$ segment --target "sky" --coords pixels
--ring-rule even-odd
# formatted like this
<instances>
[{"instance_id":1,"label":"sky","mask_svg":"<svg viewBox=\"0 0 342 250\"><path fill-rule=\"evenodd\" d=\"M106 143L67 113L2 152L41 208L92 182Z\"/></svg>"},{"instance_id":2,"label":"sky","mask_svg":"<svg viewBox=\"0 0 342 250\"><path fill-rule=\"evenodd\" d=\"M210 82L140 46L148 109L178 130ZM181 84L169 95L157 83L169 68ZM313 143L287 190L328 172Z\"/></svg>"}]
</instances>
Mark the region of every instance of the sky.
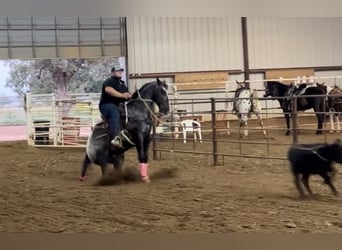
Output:
<instances>
[{"instance_id":1,"label":"sky","mask_svg":"<svg viewBox=\"0 0 342 250\"><path fill-rule=\"evenodd\" d=\"M17 96L17 94L9 88L5 87L6 83L6 79L8 78L9 72L9 67L5 66L3 61L0 60L0 96Z\"/></svg>"}]
</instances>

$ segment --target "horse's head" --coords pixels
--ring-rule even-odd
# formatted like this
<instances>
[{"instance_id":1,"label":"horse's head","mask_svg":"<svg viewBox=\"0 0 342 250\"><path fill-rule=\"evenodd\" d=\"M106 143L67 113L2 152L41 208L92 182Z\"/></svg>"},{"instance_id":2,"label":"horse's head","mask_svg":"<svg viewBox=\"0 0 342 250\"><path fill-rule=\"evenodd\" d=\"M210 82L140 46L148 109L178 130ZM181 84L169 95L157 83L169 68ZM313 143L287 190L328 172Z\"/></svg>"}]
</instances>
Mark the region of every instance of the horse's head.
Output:
<instances>
[{"instance_id":1,"label":"horse's head","mask_svg":"<svg viewBox=\"0 0 342 250\"><path fill-rule=\"evenodd\" d=\"M156 84L151 97L151 100L156 103L159 109L159 111L161 115L165 115L169 113L170 109L169 103L168 92L168 87L165 81L161 81L159 80L161 79L157 78Z\"/></svg>"},{"instance_id":2,"label":"horse's head","mask_svg":"<svg viewBox=\"0 0 342 250\"><path fill-rule=\"evenodd\" d=\"M334 86L331 90L330 94L335 95L341 95L342 94L342 90L339 86L335 85Z\"/></svg>"},{"instance_id":3,"label":"horse's head","mask_svg":"<svg viewBox=\"0 0 342 250\"><path fill-rule=\"evenodd\" d=\"M169 113L170 107L169 105L168 90L167 84L163 81L160 81L158 77L155 82L150 82L145 84L138 90L133 94L132 99L141 99L139 98L150 100L156 104L158 105L159 111L161 115L165 115Z\"/></svg>"},{"instance_id":4,"label":"horse's head","mask_svg":"<svg viewBox=\"0 0 342 250\"><path fill-rule=\"evenodd\" d=\"M342 89L336 85L334 87L333 86L329 92L329 96L328 101L330 106L335 105L335 108L339 110L336 111L338 112L342 111Z\"/></svg>"},{"instance_id":5,"label":"horse's head","mask_svg":"<svg viewBox=\"0 0 342 250\"><path fill-rule=\"evenodd\" d=\"M281 96L279 92L279 87L277 86L280 86L280 83L272 81L269 81L265 82L265 92L264 97L277 97Z\"/></svg>"},{"instance_id":6,"label":"horse's head","mask_svg":"<svg viewBox=\"0 0 342 250\"><path fill-rule=\"evenodd\" d=\"M236 80L237 88L237 89L246 88L247 87L247 83L244 81L245 82L240 82Z\"/></svg>"},{"instance_id":7,"label":"horse's head","mask_svg":"<svg viewBox=\"0 0 342 250\"><path fill-rule=\"evenodd\" d=\"M317 88L318 88L323 91L324 94L327 94L327 87L325 83L326 82L320 83L316 82L316 84Z\"/></svg>"}]
</instances>

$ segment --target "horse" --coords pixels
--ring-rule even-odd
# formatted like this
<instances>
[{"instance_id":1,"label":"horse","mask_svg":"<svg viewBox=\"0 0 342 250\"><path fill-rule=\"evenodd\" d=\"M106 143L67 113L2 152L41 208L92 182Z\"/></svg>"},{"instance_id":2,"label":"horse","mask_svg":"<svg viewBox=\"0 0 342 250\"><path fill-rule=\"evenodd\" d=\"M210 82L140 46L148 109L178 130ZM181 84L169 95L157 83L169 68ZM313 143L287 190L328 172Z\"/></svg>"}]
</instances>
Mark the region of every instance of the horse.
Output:
<instances>
[{"instance_id":1,"label":"horse","mask_svg":"<svg viewBox=\"0 0 342 250\"><path fill-rule=\"evenodd\" d=\"M237 116L239 120L239 132L241 138L245 138L248 136L247 123L251 113L254 113L256 116L262 129L264 137L267 137L265 129L264 129L262 117L260 113L261 109L258 99L257 91L255 90L252 91L248 86L247 88L246 82L240 82L236 81L237 85L237 88L235 92L235 97L233 105L234 105L233 111L235 111ZM241 128L243 128L243 135L241 132Z\"/></svg>"},{"instance_id":2,"label":"horse","mask_svg":"<svg viewBox=\"0 0 342 250\"><path fill-rule=\"evenodd\" d=\"M102 176L106 173L107 164L111 163L116 171L121 171L124 160L124 153L131 148L136 147L139 163L141 177L143 181L148 183L150 180L148 174L148 151L151 139L151 131L153 124L153 119L161 120L153 113L153 107L156 103L158 107L160 116L168 114L170 110L167 86L167 83L161 81L157 78L156 82L150 82L145 84L133 94L131 99L119 107L121 118L122 128L121 132L124 137L121 148L116 148L110 144L110 137L108 131L108 123L104 120L97 124L94 128L87 141L86 152L81 169L81 176L78 178L83 182L86 178L86 173L88 166L93 163L101 166Z\"/></svg>"},{"instance_id":3,"label":"horse","mask_svg":"<svg viewBox=\"0 0 342 250\"><path fill-rule=\"evenodd\" d=\"M316 83L317 87L323 90L324 94L329 95L326 99L326 107L329 112L330 128L330 133L334 133L335 131L334 121L336 124L336 128L337 126L336 132L340 132L341 130L340 122L340 118L342 110L342 89L336 85L333 87L326 86L324 82L322 83Z\"/></svg>"},{"instance_id":4,"label":"horse","mask_svg":"<svg viewBox=\"0 0 342 250\"><path fill-rule=\"evenodd\" d=\"M334 175L336 171L333 167L331 163L336 162L342 164L342 141L339 139L333 143L329 144L300 144L292 145L288 151L288 159L291 165L291 170L294 177L296 187L299 192L301 197L304 197L304 192L301 186L300 177L302 177L301 180L309 194L309 196L313 194L309 185L309 177L314 174L319 175L323 178L325 182L330 188L333 194L337 196L338 192L332 183L330 173Z\"/></svg>"},{"instance_id":5,"label":"horse","mask_svg":"<svg viewBox=\"0 0 342 250\"><path fill-rule=\"evenodd\" d=\"M291 104L291 97L297 92L298 88L293 84L289 85L276 81L267 81L265 85L265 93L264 97L268 97L270 96L279 101L280 106L282 109L285 117L287 130L285 135L290 135ZM310 97L310 95L324 95L323 90L317 87L308 87L303 89L299 95L296 95L299 97L303 95L307 97L297 98L297 111L303 111L308 110L313 108L316 115L318 126L317 124L317 129L316 134L322 134L322 131L324 119L324 97Z\"/></svg>"}]
</instances>

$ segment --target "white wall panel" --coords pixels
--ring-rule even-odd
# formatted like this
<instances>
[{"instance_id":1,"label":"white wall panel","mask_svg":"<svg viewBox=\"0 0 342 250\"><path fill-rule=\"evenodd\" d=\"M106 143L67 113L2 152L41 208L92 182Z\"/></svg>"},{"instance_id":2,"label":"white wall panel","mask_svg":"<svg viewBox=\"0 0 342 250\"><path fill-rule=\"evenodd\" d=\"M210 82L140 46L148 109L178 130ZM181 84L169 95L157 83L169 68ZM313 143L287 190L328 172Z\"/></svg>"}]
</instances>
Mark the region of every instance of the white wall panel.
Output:
<instances>
[{"instance_id":1,"label":"white wall panel","mask_svg":"<svg viewBox=\"0 0 342 250\"><path fill-rule=\"evenodd\" d=\"M129 69L131 74L150 73L172 72L214 70L241 69L243 65L242 58L241 23L240 18L230 18L226 17L220 18L159 17L133 17L127 19L127 35L129 55Z\"/></svg>"},{"instance_id":2,"label":"white wall panel","mask_svg":"<svg viewBox=\"0 0 342 250\"><path fill-rule=\"evenodd\" d=\"M299 67L328 66L342 66L342 18L274 18L268 17L266 18L248 18L248 29L250 68L266 68Z\"/></svg>"}]
</instances>

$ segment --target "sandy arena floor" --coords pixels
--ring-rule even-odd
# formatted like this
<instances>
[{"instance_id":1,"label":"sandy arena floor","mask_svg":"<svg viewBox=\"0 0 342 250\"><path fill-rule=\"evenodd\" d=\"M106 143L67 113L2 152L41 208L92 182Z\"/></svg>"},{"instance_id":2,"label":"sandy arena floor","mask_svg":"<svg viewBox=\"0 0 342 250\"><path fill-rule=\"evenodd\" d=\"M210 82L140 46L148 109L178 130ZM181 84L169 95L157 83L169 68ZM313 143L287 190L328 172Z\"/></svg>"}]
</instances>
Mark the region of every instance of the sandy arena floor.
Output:
<instances>
[{"instance_id":1,"label":"sandy arena floor","mask_svg":"<svg viewBox=\"0 0 342 250\"><path fill-rule=\"evenodd\" d=\"M100 177L100 169L96 165L90 168L88 182L80 183L77 178L85 149L69 149L35 148L27 146L25 142L0 143L0 232L192 232L196 231L207 232L245 232L250 231L267 232L341 232L341 197L333 197L328 188L319 177L311 177L311 186L316 196L306 200L299 199L286 161L258 159L234 158L226 158L224 166L212 167L211 156L163 153L161 161L151 161L150 166L153 181L148 185L136 180L136 174L133 170L137 163L135 151L130 151L126 157L126 181L113 178L106 181L107 185L95 185ZM301 139L308 142L324 140L324 136L317 136L312 131L301 134ZM291 142L290 138L283 135L283 131L274 132L275 143ZM272 146L272 154L284 155L288 147L284 146ZM262 147L243 144L245 151L258 152ZM339 172L335 181L336 186L341 193L341 168L337 166ZM192 149L192 143L184 145L181 141L176 143L177 149ZM196 145L197 150L210 150L210 142L204 142L201 146ZM249 140L263 140L260 133L253 132ZM220 150L228 152L233 146L220 144ZM327 135L330 141L340 136L339 134ZM233 133L232 138L238 139L237 135Z\"/></svg>"}]
</instances>

